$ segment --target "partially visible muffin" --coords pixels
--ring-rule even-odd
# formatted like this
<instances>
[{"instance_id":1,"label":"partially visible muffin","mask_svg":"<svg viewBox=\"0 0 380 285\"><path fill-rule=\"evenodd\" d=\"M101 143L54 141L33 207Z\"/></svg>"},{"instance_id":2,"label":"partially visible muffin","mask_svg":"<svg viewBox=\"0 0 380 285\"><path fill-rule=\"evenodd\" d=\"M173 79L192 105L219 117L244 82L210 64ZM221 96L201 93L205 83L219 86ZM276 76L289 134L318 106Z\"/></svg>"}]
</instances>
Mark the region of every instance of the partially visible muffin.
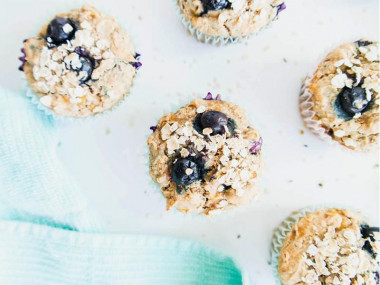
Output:
<instances>
[{"instance_id":1,"label":"partially visible muffin","mask_svg":"<svg viewBox=\"0 0 380 285\"><path fill-rule=\"evenodd\" d=\"M283 242L278 261L278 274L283 285L304 285L309 284L318 285L374 285L379 284L379 228L369 227L363 217L359 213L344 209L325 209L309 213L295 223Z\"/></svg>"},{"instance_id":2,"label":"partially visible muffin","mask_svg":"<svg viewBox=\"0 0 380 285\"><path fill-rule=\"evenodd\" d=\"M248 120L245 112L239 107L229 102L212 99L212 95L208 94L207 98L195 100L180 109L175 113L169 113L160 119L157 126L153 128L154 132L148 139L148 144L150 151L150 173L153 180L158 183L167 201L167 208L175 207L180 211L193 214L213 215L248 203L258 193L257 182L262 163L261 152L262 140L260 135L252 126Z\"/></svg>"},{"instance_id":3,"label":"partially visible muffin","mask_svg":"<svg viewBox=\"0 0 380 285\"><path fill-rule=\"evenodd\" d=\"M330 137L344 146L356 150L367 151L377 148L379 139L379 99L380 81L379 58L379 43L366 40L361 40L356 42L343 44L331 51L319 65L306 88L302 92L300 99L301 113L305 120L307 126L315 129L316 124Z\"/></svg>"},{"instance_id":4,"label":"partially visible muffin","mask_svg":"<svg viewBox=\"0 0 380 285\"><path fill-rule=\"evenodd\" d=\"M178 0L178 5L186 20L190 22L192 26L208 36L222 37L224 38L233 37L231 38L244 37L250 35L259 31L273 21L277 16L279 12L285 9L284 0Z\"/></svg>"},{"instance_id":5,"label":"partially visible muffin","mask_svg":"<svg viewBox=\"0 0 380 285\"><path fill-rule=\"evenodd\" d=\"M129 37L122 29L115 19L102 13L93 7L85 4L81 9L75 9L63 14L59 14L44 27L37 37L25 40L24 47L25 57L21 59L25 61L22 68L32 89L40 98L41 103L58 115L74 117L86 117L102 112L113 107L129 93L137 68L141 65L138 61L139 56L135 51L134 47Z\"/></svg>"}]
</instances>

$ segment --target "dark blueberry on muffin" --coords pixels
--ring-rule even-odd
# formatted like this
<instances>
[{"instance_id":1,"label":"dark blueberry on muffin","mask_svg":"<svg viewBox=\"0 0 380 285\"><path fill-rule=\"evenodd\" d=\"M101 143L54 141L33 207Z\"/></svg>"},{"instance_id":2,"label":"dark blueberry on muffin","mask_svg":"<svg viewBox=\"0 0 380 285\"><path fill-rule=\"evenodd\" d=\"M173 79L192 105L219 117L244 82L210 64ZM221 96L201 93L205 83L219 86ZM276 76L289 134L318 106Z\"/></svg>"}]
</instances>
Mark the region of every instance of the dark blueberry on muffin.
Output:
<instances>
[{"instance_id":1,"label":"dark blueberry on muffin","mask_svg":"<svg viewBox=\"0 0 380 285\"><path fill-rule=\"evenodd\" d=\"M200 119L203 129L207 128L211 128L213 130L212 131L211 135L215 135L219 134L221 135L225 133L225 128L228 124L228 120L227 116L223 113L218 111L208 111L203 113Z\"/></svg>"},{"instance_id":2,"label":"dark blueberry on muffin","mask_svg":"<svg viewBox=\"0 0 380 285\"><path fill-rule=\"evenodd\" d=\"M231 7L231 3L227 0L201 0L204 9L204 13L209 13L207 12L212 11L228 9Z\"/></svg>"},{"instance_id":3,"label":"dark blueberry on muffin","mask_svg":"<svg viewBox=\"0 0 380 285\"><path fill-rule=\"evenodd\" d=\"M46 36L46 40L50 46L58 46L69 41L74 38L75 33L77 29L75 24L73 20L66 18L56 17L58 18L53 19L48 26Z\"/></svg>"},{"instance_id":4,"label":"dark blueberry on muffin","mask_svg":"<svg viewBox=\"0 0 380 285\"><path fill-rule=\"evenodd\" d=\"M362 47L367 46L373 44L373 42L365 40L359 40L357 41L356 42L359 47Z\"/></svg>"},{"instance_id":5,"label":"dark blueberry on muffin","mask_svg":"<svg viewBox=\"0 0 380 285\"><path fill-rule=\"evenodd\" d=\"M71 63L70 69L75 71L81 76L80 81L82 83L86 83L91 77L92 73L95 68L95 59L91 57L85 49L81 47L77 47L74 52L77 53L79 57L79 61L80 63L74 66Z\"/></svg>"},{"instance_id":6,"label":"dark blueberry on muffin","mask_svg":"<svg viewBox=\"0 0 380 285\"><path fill-rule=\"evenodd\" d=\"M172 177L174 181L177 185L177 193L182 194L186 192L185 186L187 186L197 181L202 179L203 173L204 164L201 157L197 156L190 156L186 158L181 158L176 161L173 165Z\"/></svg>"},{"instance_id":7,"label":"dark blueberry on muffin","mask_svg":"<svg viewBox=\"0 0 380 285\"><path fill-rule=\"evenodd\" d=\"M373 240L374 242L374 232L379 232L379 227L370 227L367 225L362 225L360 230L362 237L366 239L366 238L370 238L372 242Z\"/></svg>"},{"instance_id":8,"label":"dark blueberry on muffin","mask_svg":"<svg viewBox=\"0 0 380 285\"><path fill-rule=\"evenodd\" d=\"M231 135L233 135L236 128L237 128L236 123L233 119L228 118L224 113L217 111L208 111L197 115L193 123L193 127L201 134L203 134L205 129L210 128L212 131L210 135L221 135L225 134L226 128L228 129Z\"/></svg>"},{"instance_id":9,"label":"dark blueberry on muffin","mask_svg":"<svg viewBox=\"0 0 380 285\"><path fill-rule=\"evenodd\" d=\"M358 113L365 111L368 106L369 102L367 99L367 95L365 89L358 87L350 88L346 87L341 90L341 91L338 96L339 103L342 109L347 115L352 116L353 116Z\"/></svg>"}]
</instances>

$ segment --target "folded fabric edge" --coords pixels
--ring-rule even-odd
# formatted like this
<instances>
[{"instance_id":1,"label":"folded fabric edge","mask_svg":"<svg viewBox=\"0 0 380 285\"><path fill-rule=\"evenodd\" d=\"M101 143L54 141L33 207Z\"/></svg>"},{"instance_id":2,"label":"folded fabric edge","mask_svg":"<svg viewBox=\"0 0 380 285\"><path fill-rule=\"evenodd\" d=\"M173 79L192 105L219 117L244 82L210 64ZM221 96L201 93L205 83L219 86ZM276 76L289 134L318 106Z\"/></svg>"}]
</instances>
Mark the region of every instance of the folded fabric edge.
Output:
<instances>
[{"instance_id":1,"label":"folded fabric edge","mask_svg":"<svg viewBox=\"0 0 380 285\"><path fill-rule=\"evenodd\" d=\"M231 270L240 272L241 278L241 284L246 285L250 284L248 275L234 259L211 247L205 245L201 243L185 239L179 239L170 237L139 234L113 234L85 233L59 229L43 225L37 225L23 222L13 221L0 221L0 236L17 236L17 239L33 239L44 240L60 244L66 244L73 247L80 247L81 245L95 249L109 248L116 249L125 249L149 247L153 247L159 249L169 248L174 251L194 253L200 252L204 252L211 256L232 266ZM1 242L4 244L4 240Z\"/></svg>"}]
</instances>

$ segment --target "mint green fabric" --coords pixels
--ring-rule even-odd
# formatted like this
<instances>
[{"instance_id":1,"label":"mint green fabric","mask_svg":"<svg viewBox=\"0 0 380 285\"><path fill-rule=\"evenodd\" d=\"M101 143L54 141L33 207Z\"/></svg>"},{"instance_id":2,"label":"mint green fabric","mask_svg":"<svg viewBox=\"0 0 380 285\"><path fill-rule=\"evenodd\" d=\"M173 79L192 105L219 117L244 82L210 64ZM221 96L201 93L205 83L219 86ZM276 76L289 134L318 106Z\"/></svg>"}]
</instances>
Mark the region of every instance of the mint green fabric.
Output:
<instances>
[{"instance_id":1,"label":"mint green fabric","mask_svg":"<svg viewBox=\"0 0 380 285\"><path fill-rule=\"evenodd\" d=\"M87 204L78 186L60 162L56 153L58 143L55 122L36 109L24 96L0 89L0 284L166 284L247 284L246 277L240 270L233 259L205 246L195 242L170 238L139 235L122 235L106 234L101 219Z\"/></svg>"}]
</instances>

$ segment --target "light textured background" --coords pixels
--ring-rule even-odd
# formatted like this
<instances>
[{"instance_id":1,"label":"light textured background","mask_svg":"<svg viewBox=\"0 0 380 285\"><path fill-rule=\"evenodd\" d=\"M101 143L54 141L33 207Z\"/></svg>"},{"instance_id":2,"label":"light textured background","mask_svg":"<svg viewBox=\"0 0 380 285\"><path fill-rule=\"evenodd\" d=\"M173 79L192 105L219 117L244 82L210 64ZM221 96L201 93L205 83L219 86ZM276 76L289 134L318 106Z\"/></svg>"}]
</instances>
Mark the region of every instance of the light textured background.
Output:
<instances>
[{"instance_id":1,"label":"light textured background","mask_svg":"<svg viewBox=\"0 0 380 285\"><path fill-rule=\"evenodd\" d=\"M378 153L366 154L356 153L328 145L307 131L302 135L303 125L298 112L297 99L302 77L312 70L327 50L344 41L353 41L363 37L378 41L378 0L317 0L287 1L288 9L282 13L279 21L246 44L218 47L202 44L187 35L178 18L171 0L107 1L92 1L98 7L117 18L133 36L144 65L132 94L124 105L106 118L85 124L61 124L61 144L57 148L62 159L83 188L89 200L108 224L110 231L128 233L149 233L196 239L234 256L249 272L254 284L272 285L274 281L268 261L272 230L292 211L312 204L337 203L357 208L378 222L379 197L378 192ZM210 90L243 105L253 118L253 125L261 130L264 138L265 172L262 182L263 195L260 200L242 211L213 219L185 216L175 211L165 212L165 202L160 193L150 182L144 157L149 129L164 112L187 102L189 96L204 96ZM57 13L81 5L77 1L19 0L9 1L1 0L0 25L1 50L0 59L0 85L22 91L21 73L17 71L19 51L23 39L35 35L43 24Z\"/></svg>"}]
</instances>

